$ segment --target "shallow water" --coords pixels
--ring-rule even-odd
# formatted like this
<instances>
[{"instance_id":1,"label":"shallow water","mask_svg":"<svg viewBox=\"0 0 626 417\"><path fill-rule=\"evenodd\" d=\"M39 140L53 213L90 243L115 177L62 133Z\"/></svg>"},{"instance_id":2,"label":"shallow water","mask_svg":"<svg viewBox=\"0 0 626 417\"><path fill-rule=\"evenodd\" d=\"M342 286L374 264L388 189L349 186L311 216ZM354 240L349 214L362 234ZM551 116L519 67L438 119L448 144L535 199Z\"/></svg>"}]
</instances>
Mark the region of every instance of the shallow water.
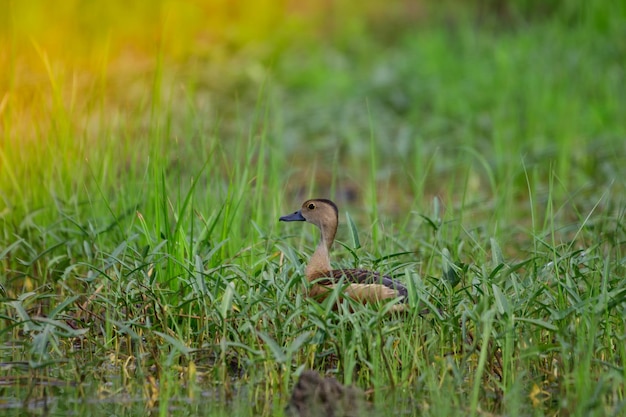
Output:
<instances>
[{"instance_id":1,"label":"shallow water","mask_svg":"<svg viewBox=\"0 0 626 417\"><path fill-rule=\"evenodd\" d=\"M274 414L271 409L259 410L258 406L243 406L250 403L244 397L243 391L233 400L225 399L215 390L205 390L195 389L191 392L181 383L164 391L157 382L148 378L143 384L135 383L124 387L120 384L108 382L100 383L94 381L77 384L51 379L10 378L2 375L0 382L0 415L11 416L35 415L42 416L70 416L74 415L107 416L159 414L160 415L260 415Z\"/></svg>"},{"instance_id":2,"label":"shallow water","mask_svg":"<svg viewBox=\"0 0 626 417\"><path fill-rule=\"evenodd\" d=\"M283 416L288 395L283 398L279 395L251 389L247 386L241 386L229 396L217 389L201 389L197 386L191 391L181 383L164 390L157 382L148 378L141 384L139 380L125 386L115 382L98 383L94 381L77 384L51 379L29 380L25 378L9 378L0 375L0 416L120 416L153 415L200 416ZM395 415L411 415L408 396L404 401L393 401L394 404L404 404L399 408L406 411L398 413L399 407L393 407ZM375 409L369 408L368 416L387 415L386 406Z\"/></svg>"}]
</instances>

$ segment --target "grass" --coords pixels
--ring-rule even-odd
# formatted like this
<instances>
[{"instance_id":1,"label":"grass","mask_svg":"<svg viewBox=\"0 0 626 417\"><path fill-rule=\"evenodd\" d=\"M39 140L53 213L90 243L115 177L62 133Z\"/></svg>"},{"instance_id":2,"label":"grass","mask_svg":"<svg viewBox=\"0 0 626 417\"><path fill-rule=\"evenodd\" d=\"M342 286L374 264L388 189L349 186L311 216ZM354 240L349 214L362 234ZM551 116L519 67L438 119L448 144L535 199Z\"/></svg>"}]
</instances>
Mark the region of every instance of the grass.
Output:
<instances>
[{"instance_id":1,"label":"grass","mask_svg":"<svg viewBox=\"0 0 626 417\"><path fill-rule=\"evenodd\" d=\"M215 57L175 60L171 44L162 43L144 76L111 70L105 51L88 78L73 62L68 70L38 38L31 43L46 80L27 86L17 48L11 49L2 82L7 92L2 100L0 271L1 406L17 414L28 408L52 413L138 414L147 412L222 415L281 415L298 371L313 368L365 389L381 415L390 409L412 415L620 415L624 409L625 352L624 180L626 92L624 88L624 9L575 2L545 18L507 25L452 20L448 25L425 24L382 41L357 23L322 40L298 39L278 53L239 52L219 63ZM403 280L421 304L403 317L388 316L383 310L355 308L346 299L338 311L303 297L303 264L318 240L312 227L278 224L277 217L294 210L309 196L331 197L340 205L342 225L333 256L337 265L371 267ZM451 282L442 274L451 260L463 264L460 282ZM423 317L418 314L425 304L434 312Z\"/></svg>"}]
</instances>

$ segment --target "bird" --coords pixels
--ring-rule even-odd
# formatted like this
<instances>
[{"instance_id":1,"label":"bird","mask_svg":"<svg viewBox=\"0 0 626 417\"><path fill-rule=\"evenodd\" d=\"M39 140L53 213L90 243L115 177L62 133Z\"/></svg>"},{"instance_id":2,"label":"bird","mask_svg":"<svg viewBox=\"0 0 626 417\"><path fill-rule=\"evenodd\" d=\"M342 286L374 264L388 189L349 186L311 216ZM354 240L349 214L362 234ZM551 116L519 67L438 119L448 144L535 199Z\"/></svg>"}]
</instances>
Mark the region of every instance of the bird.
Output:
<instances>
[{"instance_id":1,"label":"bird","mask_svg":"<svg viewBox=\"0 0 626 417\"><path fill-rule=\"evenodd\" d=\"M395 299L399 301L391 307L390 311L405 311L408 307L408 288L400 282L378 272L365 269L332 269L330 262L330 253L338 227L338 209L336 204L331 200L320 198L306 200L299 210L279 218L279 221L288 222L301 221L310 223L318 227L321 232L321 239L305 269L305 275L309 283L308 295L320 301L327 297L337 285L344 285L343 294L363 304L368 304Z\"/></svg>"}]
</instances>

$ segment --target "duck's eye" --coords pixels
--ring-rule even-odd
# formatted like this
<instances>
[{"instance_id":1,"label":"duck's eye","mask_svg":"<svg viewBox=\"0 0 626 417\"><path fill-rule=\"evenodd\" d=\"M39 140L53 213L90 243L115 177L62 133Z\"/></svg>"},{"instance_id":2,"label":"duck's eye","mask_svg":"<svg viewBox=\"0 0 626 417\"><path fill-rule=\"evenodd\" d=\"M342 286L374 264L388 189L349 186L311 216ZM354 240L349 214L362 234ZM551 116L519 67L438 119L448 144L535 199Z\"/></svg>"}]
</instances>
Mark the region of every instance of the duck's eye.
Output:
<instances>
[{"instance_id":1,"label":"duck's eye","mask_svg":"<svg viewBox=\"0 0 626 417\"><path fill-rule=\"evenodd\" d=\"M315 205L312 203L311 202L308 206L308 209L311 210L315 209Z\"/></svg>"}]
</instances>

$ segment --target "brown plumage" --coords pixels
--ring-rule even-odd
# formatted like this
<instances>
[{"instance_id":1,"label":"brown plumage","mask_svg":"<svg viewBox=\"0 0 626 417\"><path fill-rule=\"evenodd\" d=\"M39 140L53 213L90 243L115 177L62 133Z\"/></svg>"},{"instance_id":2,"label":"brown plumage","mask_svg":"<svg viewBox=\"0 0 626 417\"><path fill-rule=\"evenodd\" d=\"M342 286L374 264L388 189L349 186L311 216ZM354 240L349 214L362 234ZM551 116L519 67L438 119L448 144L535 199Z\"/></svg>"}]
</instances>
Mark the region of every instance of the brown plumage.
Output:
<instances>
[{"instance_id":1,"label":"brown plumage","mask_svg":"<svg viewBox=\"0 0 626 417\"><path fill-rule=\"evenodd\" d=\"M303 203L301 209L289 215L280 217L279 221L305 221L315 225L321 230L321 239L305 270L306 276L310 284L309 295L318 299L323 299L342 279L345 286L344 293L354 299L364 303L386 300L400 297L400 302L392 309L397 311L406 309L408 300L408 292L406 287L398 281L374 271L362 269L331 269L329 253L335 238L338 225L338 208L332 201L325 199L311 199Z\"/></svg>"}]
</instances>

